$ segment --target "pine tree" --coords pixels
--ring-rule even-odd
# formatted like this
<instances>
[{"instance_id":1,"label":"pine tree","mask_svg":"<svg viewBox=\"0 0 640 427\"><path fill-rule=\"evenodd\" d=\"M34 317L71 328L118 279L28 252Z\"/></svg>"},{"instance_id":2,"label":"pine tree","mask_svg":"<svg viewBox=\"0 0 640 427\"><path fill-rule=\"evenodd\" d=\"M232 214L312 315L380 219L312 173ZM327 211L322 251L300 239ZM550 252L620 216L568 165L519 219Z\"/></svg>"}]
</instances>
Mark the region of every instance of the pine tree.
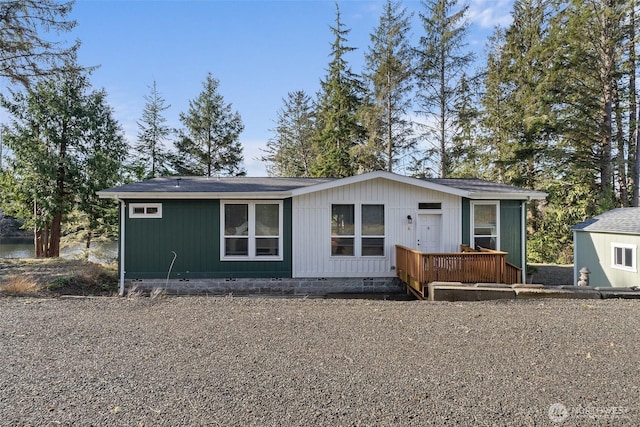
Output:
<instances>
[{"instance_id":1,"label":"pine tree","mask_svg":"<svg viewBox=\"0 0 640 427\"><path fill-rule=\"evenodd\" d=\"M486 69L483 76L483 84L484 90L480 99L480 125L482 132L479 142L480 149L476 155L480 159L479 163L482 167L479 172L479 176L483 176L491 181L505 182L506 171L504 166L512 157L509 150L511 138L511 127L507 120L508 101L511 85L506 75L506 67L501 58L503 46L505 42L505 29L497 28L489 39Z\"/></svg>"},{"instance_id":2,"label":"pine tree","mask_svg":"<svg viewBox=\"0 0 640 427\"><path fill-rule=\"evenodd\" d=\"M13 100L2 97L2 105L12 114L12 125L4 133L6 143L12 153L11 162L3 174L2 208L12 216L24 218L26 225L34 230L35 253L37 257L59 257L63 222L69 213L76 209L84 210L94 228L97 221L101 221L95 191L103 185L107 186L117 180L118 171L126 151L126 144L119 128L105 102L105 93L92 91L87 76L74 61L66 66L60 75L38 81L30 92L11 92Z\"/></svg>"},{"instance_id":3,"label":"pine tree","mask_svg":"<svg viewBox=\"0 0 640 427\"><path fill-rule=\"evenodd\" d=\"M572 157L570 171L575 180L584 182L598 197L594 198L595 212L608 209L620 204L616 194L621 194L621 186L615 184L616 170L614 160L618 151L627 151L626 142L616 144L616 138L623 138L624 129L618 129L629 125L625 122L630 116L627 108L615 108L617 88L629 85L620 81L626 75L622 61L628 35L625 24L629 11L629 3L622 0L599 0L590 2L570 3L556 19L554 28L555 52L555 70L559 84L556 96L559 113L563 117L562 134Z\"/></svg>"},{"instance_id":4,"label":"pine tree","mask_svg":"<svg viewBox=\"0 0 640 427\"><path fill-rule=\"evenodd\" d=\"M311 173L311 166L315 155L313 151L312 140L314 128L314 116L311 98L303 91L289 92L287 99L283 99L284 105L278 112L277 126L274 131L274 137L267 142L266 154L259 159L267 163L267 170L270 176L308 177Z\"/></svg>"},{"instance_id":5,"label":"pine tree","mask_svg":"<svg viewBox=\"0 0 640 427\"><path fill-rule=\"evenodd\" d=\"M453 137L458 131L458 120L454 106L459 89L460 80L474 58L472 53L464 51L468 26L465 19L468 9L468 5L456 10L457 0L424 0L422 4L425 10L420 16L425 34L420 37L420 45L418 51L418 78L420 113L425 116L428 142L433 148L426 150L437 158L437 168L439 177L447 177L452 171L450 152Z\"/></svg>"},{"instance_id":6,"label":"pine tree","mask_svg":"<svg viewBox=\"0 0 640 427\"><path fill-rule=\"evenodd\" d=\"M399 158L415 145L412 123L407 117L411 102L410 96L413 85L414 55L408 39L409 35L411 15L407 13L406 8L401 8L399 3L387 0L377 28L370 36L372 44L365 56L366 63L363 75L368 88L368 99L363 110L368 139L367 143L370 159L367 164L381 164L381 168L392 172Z\"/></svg>"},{"instance_id":7,"label":"pine tree","mask_svg":"<svg viewBox=\"0 0 640 427\"><path fill-rule=\"evenodd\" d=\"M451 152L452 176L468 177L471 176L481 176L486 169L486 165L482 161L482 154L484 149L480 131L480 113L477 106L477 101L478 85L477 81L470 81L465 74L463 74L459 86L454 105L454 110L458 120L457 132L452 136Z\"/></svg>"},{"instance_id":8,"label":"pine tree","mask_svg":"<svg viewBox=\"0 0 640 427\"><path fill-rule=\"evenodd\" d=\"M138 128L138 143L133 147L137 158L135 163L139 165L138 169L142 172L139 179L155 177L165 175L169 173L169 153L163 145L171 133L171 128L166 125L166 119L162 114L170 107L162 97L158 91L155 80L150 88L150 94L143 96L146 102L142 114L141 120L137 122Z\"/></svg>"},{"instance_id":9,"label":"pine tree","mask_svg":"<svg viewBox=\"0 0 640 427\"><path fill-rule=\"evenodd\" d=\"M77 237L85 242L84 257L88 259L92 241L97 237L110 239L117 235L119 219L118 214L118 206L114 204L112 200L100 199L96 192L122 183L122 174L123 162L128 151L128 147L121 127L113 116L113 111L106 101L106 92L103 90L94 92L90 96L90 125L87 130L82 157L79 170L80 174L79 191L76 200L76 209L84 219L81 229L81 235Z\"/></svg>"},{"instance_id":10,"label":"pine tree","mask_svg":"<svg viewBox=\"0 0 640 427\"><path fill-rule=\"evenodd\" d=\"M42 32L50 32L59 33L71 31L77 23L72 20L67 20L67 16L71 13L73 1L58 3L53 0L3 0L0 4L0 75L7 78L14 83L20 83L26 87L30 86L33 80L41 77L50 76L60 71L63 64L68 67L70 62L74 58L78 43L69 47L61 41L48 40L43 37Z\"/></svg>"},{"instance_id":11,"label":"pine tree","mask_svg":"<svg viewBox=\"0 0 640 427\"><path fill-rule=\"evenodd\" d=\"M177 152L173 160L173 167L180 175L211 176L216 174L229 175L241 175L245 173L241 165L243 160L242 147L239 141L239 136L244 128L239 112L233 112L231 104L226 104L222 95L218 93L219 81L209 73L203 85L203 90L197 98L190 101L188 112L180 114L180 119L184 127L179 133L178 140L174 143Z\"/></svg>"},{"instance_id":12,"label":"pine tree","mask_svg":"<svg viewBox=\"0 0 640 427\"><path fill-rule=\"evenodd\" d=\"M312 176L344 177L354 175L359 169L354 153L357 146L364 141L365 133L358 117L358 112L362 102L362 84L359 79L352 71L346 60L345 55L356 49L347 46L347 36L350 30L345 29L341 21L339 8L336 3L336 25L330 28L335 37L331 52L332 60L329 65L328 75L321 82L321 91L318 96L318 103L316 111L316 129L313 140L314 146L317 156L311 169Z\"/></svg>"}]
</instances>

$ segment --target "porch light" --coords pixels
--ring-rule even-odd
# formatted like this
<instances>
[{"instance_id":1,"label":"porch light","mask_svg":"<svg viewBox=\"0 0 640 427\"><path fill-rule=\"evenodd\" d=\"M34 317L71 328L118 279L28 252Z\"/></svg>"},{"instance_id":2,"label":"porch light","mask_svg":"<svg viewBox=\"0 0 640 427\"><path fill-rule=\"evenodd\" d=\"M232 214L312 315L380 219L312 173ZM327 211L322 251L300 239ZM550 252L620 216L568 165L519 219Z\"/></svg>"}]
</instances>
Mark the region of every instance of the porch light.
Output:
<instances>
[{"instance_id":1,"label":"porch light","mask_svg":"<svg viewBox=\"0 0 640 427\"><path fill-rule=\"evenodd\" d=\"M407 218L408 224L412 224L413 219L411 215L408 215Z\"/></svg>"}]
</instances>

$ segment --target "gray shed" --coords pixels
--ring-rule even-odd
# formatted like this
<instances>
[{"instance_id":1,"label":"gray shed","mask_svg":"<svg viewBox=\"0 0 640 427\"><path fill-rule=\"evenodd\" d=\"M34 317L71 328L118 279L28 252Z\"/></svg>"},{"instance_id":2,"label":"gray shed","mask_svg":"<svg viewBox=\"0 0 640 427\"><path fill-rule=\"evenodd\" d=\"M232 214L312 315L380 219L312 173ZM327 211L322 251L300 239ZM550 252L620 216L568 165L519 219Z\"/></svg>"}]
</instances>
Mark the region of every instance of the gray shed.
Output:
<instances>
[{"instance_id":1,"label":"gray shed","mask_svg":"<svg viewBox=\"0 0 640 427\"><path fill-rule=\"evenodd\" d=\"M577 283L580 269L586 266L590 271L590 286L631 287L640 285L640 274L638 270L638 256L637 249L640 242L640 208L617 208L582 222L573 227L574 247L574 283Z\"/></svg>"}]
</instances>

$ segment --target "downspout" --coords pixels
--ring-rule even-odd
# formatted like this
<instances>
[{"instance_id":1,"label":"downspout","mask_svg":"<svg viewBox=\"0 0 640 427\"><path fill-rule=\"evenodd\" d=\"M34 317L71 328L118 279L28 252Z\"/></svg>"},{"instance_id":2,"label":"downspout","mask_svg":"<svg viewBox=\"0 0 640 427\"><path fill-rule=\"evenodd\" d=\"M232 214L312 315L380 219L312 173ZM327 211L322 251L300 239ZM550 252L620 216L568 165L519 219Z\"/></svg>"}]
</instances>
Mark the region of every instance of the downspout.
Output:
<instances>
[{"instance_id":1,"label":"downspout","mask_svg":"<svg viewBox=\"0 0 640 427\"><path fill-rule=\"evenodd\" d=\"M578 282L579 273L578 270L578 266L576 256L576 244L577 232L574 228L573 233L573 265L573 285L576 285Z\"/></svg>"},{"instance_id":2,"label":"downspout","mask_svg":"<svg viewBox=\"0 0 640 427\"><path fill-rule=\"evenodd\" d=\"M522 271L522 278L525 285L527 281L527 273L526 240L527 236L526 221L526 211L527 203L530 199L528 196L527 200L522 202L521 207L521 223L522 221L521 230L522 241L521 245L522 261L521 259Z\"/></svg>"},{"instance_id":3,"label":"downspout","mask_svg":"<svg viewBox=\"0 0 640 427\"><path fill-rule=\"evenodd\" d=\"M120 243L119 241L120 247L119 272L119 295L124 297L125 287L125 231L126 209L126 202L117 196L114 198L120 202L120 237L119 235Z\"/></svg>"}]
</instances>

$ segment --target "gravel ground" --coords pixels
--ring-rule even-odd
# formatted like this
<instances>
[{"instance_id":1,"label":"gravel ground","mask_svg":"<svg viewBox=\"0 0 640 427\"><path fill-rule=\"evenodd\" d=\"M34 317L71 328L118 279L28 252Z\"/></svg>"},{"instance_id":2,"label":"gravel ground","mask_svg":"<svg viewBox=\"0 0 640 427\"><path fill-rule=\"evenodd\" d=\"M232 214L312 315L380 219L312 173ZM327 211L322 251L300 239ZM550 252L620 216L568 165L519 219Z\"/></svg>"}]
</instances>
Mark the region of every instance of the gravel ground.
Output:
<instances>
[{"instance_id":1,"label":"gravel ground","mask_svg":"<svg viewBox=\"0 0 640 427\"><path fill-rule=\"evenodd\" d=\"M640 342L638 338L639 301L607 300L552 300L462 303L435 303L411 301L222 298L190 297L155 300L147 298L44 299L0 298L0 354L0 426L94 425L99 426L274 426L575 425L640 425L639 380Z\"/></svg>"}]
</instances>

